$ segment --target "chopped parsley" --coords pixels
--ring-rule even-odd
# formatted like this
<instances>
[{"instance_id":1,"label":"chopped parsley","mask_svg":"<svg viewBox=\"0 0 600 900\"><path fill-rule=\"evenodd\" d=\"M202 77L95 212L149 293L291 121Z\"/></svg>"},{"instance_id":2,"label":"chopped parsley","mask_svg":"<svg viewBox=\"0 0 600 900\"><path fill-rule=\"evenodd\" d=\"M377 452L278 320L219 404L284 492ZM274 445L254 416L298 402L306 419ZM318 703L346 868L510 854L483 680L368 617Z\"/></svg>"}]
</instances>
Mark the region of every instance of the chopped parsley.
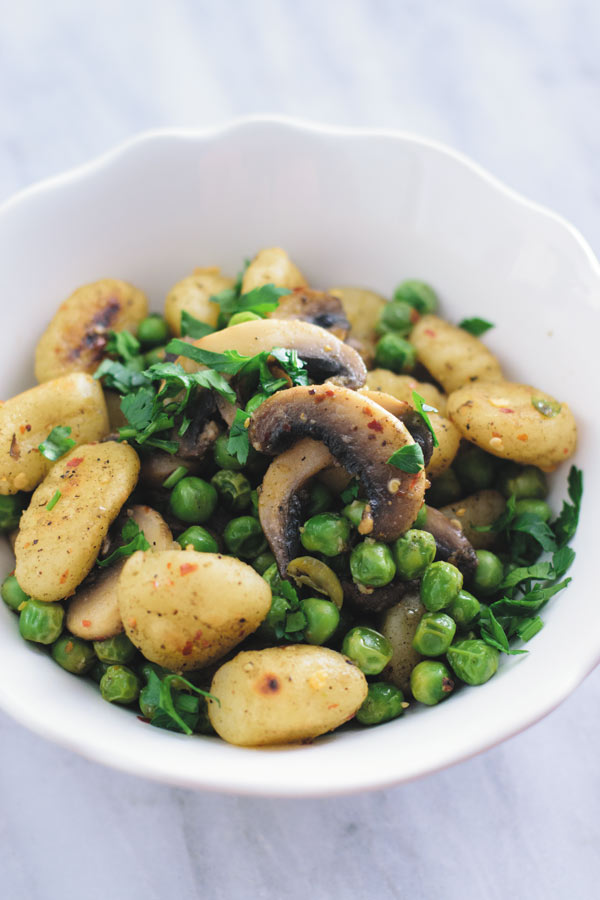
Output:
<instances>
[{"instance_id":1,"label":"chopped parsley","mask_svg":"<svg viewBox=\"0 0 600 900\"><path fill-rule=\"evenodd\" d=\"M41 454L49 460L54 461L58 460L66 454L76 445L76 441L69 437L72 430L70 426L55 426L44 441L40 444L38 448Z\"/></svg>"},{"instance_id":2,"label":"chopped parsley","mask_svg":"<svg viewBox=\"0 0 600 900\"><path fill-rule=\"evenodd\" d=\"M583 474L581 470L572 465L568 478L568 493L571 503L564 501L561 512L551 526L554 533L559 547L563 547L575 535L579 519L583 488Z\"/></svg>"},{"instance_id":3,"label":"chopped parsley","mask_svg":"<svg viewBox=\"0 0 600 900\"><path fill-rule=\"evenodd\" d=\"M126 330L116 332L111 330L108 334L108 339L105 350L108 354L119 357L123 363L127 363L141 354L141 345L136 337Z\"/></svg>"},{"instance_id":4,"label":"chopped parsley","mask_svg":"<svg viewBox=\"0 0 600 900\"><path fill-rule=\"evenodd\" d=\"M433 427L428 416L428 412L439 412L436 408L426 403L425 399L415 391L413 390L412 394L413 404L415 409L421 416L432 435L434 447L438 447L439 443Z\"/></svg>"},{"instance_id":5,"label":"chopped parsley","mask_svg":"<svg viewBox=\"0 0 600 900\"><path fill-rule=\"evenodd\" d=\"M57 490L51 499L46 506L47 511L51 511L55 507L59 500L62 495L60 490Z\"/></svg>"},{"instance_id":6,"label":"chopped parsley","mask_svg":"<svg viewBox=\"0 0 600 900\"><path fill-rule=\"evenodd\" d=\"M348 485L340 494L340 498L344 504L349 504L358 497L360 483L357 478L353 478Z\"/></svg>"},{"instance_id":7,"label":"chopped parsley","mask_svg":"<svg viewBox=\"0 0 600 900\"><path fill-rule=\"evenodd\" d=\"M104 560L97 560L97 565L101 567L107 567L111 565L119 559L125 558L130 556L138 550L144 551L150 549L150 545L143 532L138 525L133 519L129 519L123 527L121 533L121 540L123 543Z\"/></svg>"},{"instance_id":8,"label":"chopped parsley","mask_svg":"<svg viewBox=\"0 0 600 900\"><path fill-rule=\"evenodd\" d=\"M477 317L473 317L471 318L463 319L458 326L472 335L478 337L482 335L495 326L485 319Z\"/></svg>"},{"instance_id":9,"label":"chopped parsley","mask_svg":"<svg viewBox=\"0 0 600 900\"><path fill-rule=\"evenodd\" d=\"M235 288L227 289L212 297L211 301L219 303L222 313L229 317L239 312L252 312L262 317L275 310L279 304L279 298L291 293L291 289L277 287L273 284L266 284L252 290L245 294L240 294Z\"/></svg>"},{"instance_id":10,"label":"chopped parsley","mask_svg":"<svg viewBox=\"0 0 600 900\"><path fill-rule=\"evenodd\" d=\"M421 471L424 467L424 459L422 450L419 444L413 443L402 447L394 452L387 461L390 464L401 470L410 474L415 474Z\"/></svg>"},{"instance_id":11,"label":"chopped parsley","mask_svg":"<svg viewBox=\"0 0 600 900\"><path fill-rule=\"evenodd\" d=\"M238 461L241 465L245 465L247 461L249 453L250 445L248 433L249 416L244 410L238 409L230 429L228 441L226 446L227 452L236 457Z\"/></svg>"},{"instance_id":12,"label":"chopped parsley","mask_svg":"<svg viewBox=\"0 0 600 900\"><path fill-rule=\"evenodd\" d=\"M213 695L197 687L182 676L174 674L167 674L161 678L150 666L146 666L143 670L148 683L143 690L143 700L146 708L154 711L150 721L153 726L190 735L194 732L199 722L201 714L201 697L212 699L220 705L220 701ZM186 692L194 692L198 697Z\"/></svg>"},{"instance_id":13,"label":"chopped parsley","mask_svg":"<svg viewBox=\"0 0 600 900\"><path fill-rule=\"evenodd\" d=\"M181 314L181 335L184 337L190 337L198 339L214 332L215 328L207 323L197 319L184 309Z\"/></svg>"}]
</instances>

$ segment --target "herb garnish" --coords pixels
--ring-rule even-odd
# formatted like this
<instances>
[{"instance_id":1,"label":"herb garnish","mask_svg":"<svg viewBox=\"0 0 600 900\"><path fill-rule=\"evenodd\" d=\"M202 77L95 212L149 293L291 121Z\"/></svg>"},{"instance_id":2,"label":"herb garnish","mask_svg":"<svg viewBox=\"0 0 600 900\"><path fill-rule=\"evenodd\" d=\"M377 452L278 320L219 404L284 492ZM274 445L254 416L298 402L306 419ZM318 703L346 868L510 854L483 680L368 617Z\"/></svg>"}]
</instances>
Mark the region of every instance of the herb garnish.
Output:
<instances>
[{"instance_id":1,"label":"herb garnish","mask_svg":"<svg viewBox=\"0 0 600 900\"><path fill-rule=\"evenodd\" d=\"M215 328L207 323L197 319L185 310L182 310L180 323L182 337L190 337L198 339L214 332Z\"/></svg>"},{"instance_id":2,"label":"herb garnish","mask_svg":"<svg viewBox=\"0 0 600 900\"><path fill-rule=\"evenodd\" d=\"M459 327L468 332L477 338L495 326L484 318L474 317L470 318L464 319L459 323Z\"/></svg>"},{"instance_id":3,"label":"herb garnish","mask_svg":"<svg viewBox=\"0 0 600 900\"><path fill-rule=\"evenodd\" d=\"M349 483L345 490L340 493L340 499L345 504L349 504L358 497L360 483L357 478L353 478Z\"/></svg>"},{"instance_id":4,"label":"herb garnish","mask_svg":"<svg viewBox=\"0 0 600 900\"><path fill-rule=\"evenodd\" d=\"M119 559L130 556L138 550L144 551L150 549L150 545L143 532L138 525L133 519L129 519L123 527L121 533L121 539L124 543L120 546L104 560L97 560L97 565L101 567L107 567L111 565Z\"/></svg>"},{"instance_id":5,"label":"herb garnish","mask_svg":"<svg viewBox=\"0 0 600 900\"><path fill-rule=\"evenodd\" d=\"M247 461L250 447L247 427L249 423L249 415L243 410L238 409L230 429L228 441L226 446L227 452L236 457L238 461L241 465L245 465Z\"/></svg>"},{"instance_id":6,"label":"herb garnish","mask_svg":"<svg viewBox=\"0 0 600 900\"><path fill-rule=\"evenodd\" d=\"M402 447L394 452L387 461L390 464L401 470L410 474L415 474L421 471L424 467L424 458L422 450L419 444L413 443Z\"/></svg>"},{"instance_id":7,"label":"herb garnish","mask_svg":"<svg viewBox=\"0 0 600 900\"><path fill-rule=\"evenodd\" d=\"M568 480L568 494L572 503L563 500L563 506L560 514L551 526L556 538L557 543L559 547L563 547L574 535L576 531L579 519L582 495L583 491L583 475L582 471L574 466L572 466L569 473Z\"/></svg>"},{"instance_id":8,"label":"herb garnish","mask_svg":"<svg viewBox=\"0 0 600 900\"><path fill-rule=\"evenodd\" d=\"M428 412L439 412L436 408L426 403L425 399L415 391L413 390L412 394L413 404L415 409L421 416L432 435L434 447L438 447L439 443L433 427L428 416Z\"/></svg>"},{"instance_id":9,"label":"herb garnish","mask_svg":"<svg viewBox=\"0 0 600 900\"><path fill-rule=\"evenodd\" d=\"M143 671L147 680L147 686L143 689L144 697L144 704L154 711L150 721L153 726L191 735L197 726L200 718L200 697L212 699L220 705L218 698L211 694L195 686L191 682L179 675L171 674L166 675L161 679L158 675L150 666L146 666ZM190 691L200 696L194 697L184 691Z\"/></svg>"},{"instance_id":10,"label":"herb garnish","mask_svg":"<svg viewBox=\"0 0 600 900\"><path fill-rule=\"evenodd\" d=\"M235 288L227 289L211 297L212 301L220 304L221 312L230 317L235 313L248 311L263 317L276 309L279 304L279 298L291 293L291 289L277 287L273 284L266 284L252 290L245 294L240 294Z\"/></svg>"},{"instance_id":11,"label":"herb garnish","mask_svg":"<svg viewBox=\"0 0 600 900\"><path fill-rule=\"evenodd\" d=\"M62 495L60 490L57 490L51 499L46 506L46 510L50 511L54 508Z\"/></svg>"},{"instance_id":12,"label":"herb garnish","mask_svg":"<svg viewBox=\"0 0 600 900\"><path fill-rule=\"evenodd\" d=\"M56 461L66 454L76 445L76 441L69 437L72 430L70 426L55 426L44 441L40 444L38 448L41 454L48 459L52 461Z\"/></svg>"},{"instance_id":13,"label":"herb garnish","mask_svg":"<svg viewBox=\"0 0 600 900\"><path fill-rule=\"evenodd\" d=\"M108 340L105 348L107 353L119 357L125 363L129 362L140 355L141 349L140 343L136 337L127 330L117 332L113 331L108 331Z\"/></svg>"}]
</instances>

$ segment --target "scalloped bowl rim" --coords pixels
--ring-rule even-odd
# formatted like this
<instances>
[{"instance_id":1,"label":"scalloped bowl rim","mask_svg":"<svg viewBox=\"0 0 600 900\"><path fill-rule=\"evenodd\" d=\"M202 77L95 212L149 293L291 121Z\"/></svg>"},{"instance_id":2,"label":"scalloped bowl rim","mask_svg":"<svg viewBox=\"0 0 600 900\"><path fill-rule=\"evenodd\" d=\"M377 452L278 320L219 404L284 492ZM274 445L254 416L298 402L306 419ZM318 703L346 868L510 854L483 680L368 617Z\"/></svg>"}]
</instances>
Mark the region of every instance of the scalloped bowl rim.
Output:
<instances>
[{"instance_id":1,"label":"scalloped bowl rim","mask_svg":"<svg viewBox=\"0 0 600 900\"><path fill-rule=\"evenodd\" d=\"M421 761L357 773L355 768L342 764L338 776L331 780L315 777L309 762L303 777L297 778L293 773L303 770L301 753L308 759L320 747L327 747L333 738L323 737L313 747L281 749L245 750L220 743L224 765L219 774L194 771L191 754L185 754L189 764L184 771L175 771L163 760L169 746L164 737L182 746L186 738L149 729L156 741L157 753L137 758L122 745L96 744L84 733L67 733L58 720L46 718L33 708L23 708L16 692L5 686L4 679L0 679L0 706L17 721L43 736L90 759L129 773L183 787L266 796L325 796L381 788L420 777L469 758L520 732L552 711L575 689L600 660L600 645L580 658L560 684L554 683L542 702L533 707L525 705L509 726L504 722L487 728L479 737L445 755L425 753ZM132 137L86 163L32 185L16 193L0 205L0 220L31 198L55 191L80 180L92 179L104 170L119 166L139 149L156 142L205 142L235 135L239 130L270 127L335 138L360 139L388 139L427 148L452 160L476 179L542 218L553 221L584 255L600 297L600 264L590 246L577 229L563 217L510 188L466 156L437 141L394 129L329 126L280 116L246 116L212 127L196 129L171 128L150 130ZM371 750L371 735L386 731L389 725L382 730L347 733L343 738L347 745L358 742L360 753ZM290 777L275 763L280 753L289 760ZM121 711L103 703L107 709L104 717L108 723L113 714L124 715ZM249 772L240 772L240 763L249 768Z\"/></svg>"}]
</instances>

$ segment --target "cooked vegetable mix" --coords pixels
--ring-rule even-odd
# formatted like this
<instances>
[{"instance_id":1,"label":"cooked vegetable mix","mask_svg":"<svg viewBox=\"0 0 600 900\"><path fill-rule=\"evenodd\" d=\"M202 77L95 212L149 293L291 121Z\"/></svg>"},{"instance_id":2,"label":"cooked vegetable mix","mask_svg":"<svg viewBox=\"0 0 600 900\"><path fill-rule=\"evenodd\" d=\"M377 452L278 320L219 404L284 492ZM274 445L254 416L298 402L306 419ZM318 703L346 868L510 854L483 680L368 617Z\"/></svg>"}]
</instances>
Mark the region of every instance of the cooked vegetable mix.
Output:
<instances>
[{"instance_id":1,"label":"cooked vegetable mix","mask_svg":"<svg viewBox=\"0 0 600 900\"><path fill-rule=\"evenodd\" d=\"M493 325L471 314L455 326L438 315L439 300L432 286L413 278L399 284L390 300L359 287L313 290L284 249L263 248L235 279L212 267L197 269L168 291L163 315L149 312L145 293L121 280L106 279L78 288L60 307L37 345L35 369L39 384L0 404L0 530L10 537L17 563L0 588L5 607L17 615L19 632L67 672L96 681L102 699L141 712L142 723L185 734L215 735L243 747L311 740L352 720L368 728L398 719L412 705L434 706L458 690L488 682L506 656L521 653L544 625L540 611L568 584L583 487L582 472L570 467L567 498L557 516L547 501L548 475L576 451L576 424L567 404L538 388L505 380L510 360L499 361L480 339Z\"/></svg>"}]
</instances>

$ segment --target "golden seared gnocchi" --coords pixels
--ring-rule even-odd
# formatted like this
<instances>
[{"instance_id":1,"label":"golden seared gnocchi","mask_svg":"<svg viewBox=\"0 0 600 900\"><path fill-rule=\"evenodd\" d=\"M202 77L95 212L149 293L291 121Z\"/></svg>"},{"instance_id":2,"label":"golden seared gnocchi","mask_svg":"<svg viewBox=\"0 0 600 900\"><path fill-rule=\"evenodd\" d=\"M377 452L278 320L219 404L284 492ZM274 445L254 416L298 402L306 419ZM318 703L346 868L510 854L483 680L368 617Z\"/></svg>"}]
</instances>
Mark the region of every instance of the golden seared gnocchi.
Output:
<instances>
[{"instance_id":1,"label":"golden seared gnocchi","mask_svg":"<svg viewBox=\"0 0 600 900\"><path fill-rule=\"evenodd\" d=\"M21 517L19 533L15 547L16 564L15 573L19 584L27 594L39 600L51 602L70 596L92 569L109 528L135 487L139 471L139 459L134 450L126 444L107 442L80 446L54 465L32 496L30 505Z\"/></svg>"},{"instance_id":2,"label":"golden seared gnocchi","mask_svg":"<svg viewBox=\"0 0 600 900\"><path fill-rule=\"evenodd\" d=\"M148 300L143 292L127 282L106 278L79 288L62 303L37 345L35 356L35 374L38 381L43 382L77 371L93 373L105 357L109 331L135 331L148 312Z\"/></svg>"},{"instance_id":3,"label":"golden seared gnocchi","mask_svg":"<svg viewBox=\"0 0 600 900\"><path fill-rule=\"evenodd\" d=\"M205 666L224 655L257 629L269 611L271 602L271 591L267 583L245 562L218 554L189 551L166 550L158 553L137 553L128 560L120 576L118 592L121 616L127 635L148 659L175 671L191 670Z\"/></svg>"},{"instance_id":4,"label":"golden seared gnocchi","mask_svg":"<svg viewBox=\"0 0 600 900\"><path fill-rule=\"evenodd\" d=\"M219 304L211 300L213 296L228 288L233 287L234 279L222 275L218 267L197 268L193 274L176 283L170 290L166 297L164 315L173 335L181 335L181 316L184 311L194 318L211 326L216 327L220 309Z\"/></svg>"},{"instance_id":5,"label":"golden seared gnocchi","mask_svg":"<svg viewBox=\"0 0 600 900\"><path fill-rule=\"evenodd\" d=\"M566 403L560 403L550 395L534 387L508 382L489 382L481 381L458 390L450 395L448 403L449 416L463 436L490 454L525 465L530 464L549 470L570 457L575 451L577 437L574 416Z\"/></svg>"},{"instance_id":6,"label":"golden seared gnocchi","mask_svg":"<svg viewBox=\"0 0 600 900\"><path fill-rule=\"evenodd\" d=\"M463 329L452 325L439 317L431 314L422 317L416 324L411 334L411 341L416 349L418 360L442 386L448 394L466 384L477 380L498 381L503 377L499 362L481 340Z\"/></svg>"},{"instance_id":7,"label":"golden seared gnocchi","mask_svg":"<svg viewBox=\"0 0 600 900\"><path fill-rule=\"evenodd\" d=\"M413 404L413 392L417 392L429 405L434 407L440 415L445 416L447 400L446 396L432 384L416 380L413 376L397 374L387 369L378 368L367 372L366 387L372 390L385 392L398 399Z\"/></svg>"},{"instance_id":8,"label":"golden seared gnocchi","mask_svg":"<svg viewBox=\"0 0 600 900\"><path fill-rule=\"evenodd\" d=\"M361 288L351 287L335 287L327 292L340 299L345 313L351 327L350 333L347 339L349 344L355 348L363 358L369 367L375 356L375 348L377 337L375 331L379 318L387 302L384 297L372 291Z\"/></svg>"},{"instance_id":9,"label":"golden seared gnocchi","mask_svg":"<svg viewBox=\"0 0 600 900\"><path fill-rule=\"evenodd\" d=\"M295 288L307 286L307 281L300 271L283 249L278 247L263 248L249 264L243 276L242 285L242 293L245 294L256 288L269 284L292 290Z\"/></svg>"},{"instance_id":10,"label":"golden seared gnocchi","mask_svg":"<svg viewBox=\"0 0 600 900\"><path fill-rule=\"evenodd\" d=\"M70 438L79 444L102 439L108 432L108 416L102 389L99 383L85 373L73 372L25 391L0 405L0 494L13 494L19 491L31 491L41 482L52 466L52 462L40 452L39 447L55 426L67 426L71 428Z\"/></svg>"},{"instance_id":11,"label":"golden seared gnocchi","mask_svg":"<svg viewBox=\"0 0 600 900\"><path fill-rule=\"evenodd\" d=\"M241 653L219 668L212 681L211 692L218 700L209 702L209 718L216 732L229 743L245 746L273 745L309 740L336 728L353 717L366 698L368 689L365 676L351 660L337 652L323 647L303 645L291 645Z\"/></svg>"}]
</instances>

